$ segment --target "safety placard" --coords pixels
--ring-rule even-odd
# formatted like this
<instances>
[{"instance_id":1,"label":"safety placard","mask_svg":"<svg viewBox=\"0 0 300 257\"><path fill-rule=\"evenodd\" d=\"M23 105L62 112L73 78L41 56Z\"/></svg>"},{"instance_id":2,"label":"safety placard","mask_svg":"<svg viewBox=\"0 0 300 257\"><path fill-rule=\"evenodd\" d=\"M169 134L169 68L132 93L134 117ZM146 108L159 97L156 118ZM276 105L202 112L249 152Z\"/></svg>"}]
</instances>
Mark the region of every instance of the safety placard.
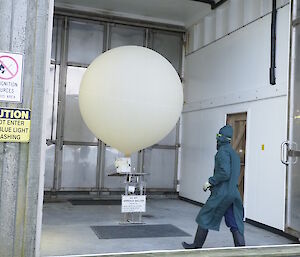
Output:
<instances>
[{"instance_id":1,"label":"safety placard","mask_svg":"<svg viewBox=\"0 0 300 257\"><path fill-rule=\"evenodd\" d=\"M0 52L0 101L11 102L21 102L22 86L22 80L23 60L23 54L7 53Z\"/></svg>"},{"instance_id":2,"label":"safety placard","mask_svg":"<svg viewBox=\"0 0 300 257\"><path fill-rule=\"evenodd\" d=\"M122 195L122 208L121 212L124 213L144 212L146 211L146 195Z\"/></svg>"},{"instance_id":3,"label":"safety placard","mask_svg":"<svg viewBox=\"0 0 300 257\"><path fill-rule=\"evenodd\" d=\"M24 143L29 142L30 138L31 111L30 109L22 109L4 108L0 108L0 142L19 142Z\"/></svg>"}]
</instances>

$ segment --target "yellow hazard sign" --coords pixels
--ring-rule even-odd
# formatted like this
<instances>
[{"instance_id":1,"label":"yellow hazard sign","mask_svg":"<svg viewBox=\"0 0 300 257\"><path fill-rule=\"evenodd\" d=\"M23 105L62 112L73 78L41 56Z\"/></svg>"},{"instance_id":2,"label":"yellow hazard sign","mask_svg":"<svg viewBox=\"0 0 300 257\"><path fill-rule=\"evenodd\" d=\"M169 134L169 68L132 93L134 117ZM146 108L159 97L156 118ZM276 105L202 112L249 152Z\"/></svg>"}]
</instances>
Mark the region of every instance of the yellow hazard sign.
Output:
<instances>
[{"instance_id":1,"label":"yellow hazard sign","mask_svg":"<svg viewBox=\"0 0 300 257\"><path fill-rule=\"evenodd\" d=\"M30 109L24 109L4 108L0 108L0 142L20 142L24 143L29 142L30 138L31 111Z\"/></svg>"}]
</instances>

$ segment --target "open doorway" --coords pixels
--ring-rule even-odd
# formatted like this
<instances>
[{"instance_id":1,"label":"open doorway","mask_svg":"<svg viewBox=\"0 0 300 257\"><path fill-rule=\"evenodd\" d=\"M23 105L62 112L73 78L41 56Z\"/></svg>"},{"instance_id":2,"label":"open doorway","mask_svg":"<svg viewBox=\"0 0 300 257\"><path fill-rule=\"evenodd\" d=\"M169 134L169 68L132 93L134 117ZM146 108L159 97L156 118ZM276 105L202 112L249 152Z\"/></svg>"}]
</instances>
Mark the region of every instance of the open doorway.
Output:
<instances>
[{"instance_id":1,"label":"open doorway","mask_svg":"<svg viewBox=\"0 0 300 257\"><path fill-rule=\"evenodd\" d=\"M120 157L121 153L100 141L91 133L81 118L79 109L78 98L81 79L88 65L98 56L108 50L119 46L134 45L148 47L158 52L170 61L178 73L181 74L182 44L183 33L170 30L158 30L141 26L127 25L99 20L92 20L88 16L79 18L68 15L60 15L55 13L54 18L51 67L51 84L47 92L47 138L45 184L45 191L47 196L55 196L69 193L91 197L105 195L118 194L124 190L123 178L108 176L113 172L115 159ZM133 169L139 172L151 173L147 182L147 190L156 193L164 192L176 193L177 179L177 162L178 158L177 147L178 136L175 127L167 136L155 145L140 154L136 153L131 156ZM160 171L164 171L165 175L162 180ZM82 48L88 49L83 53Z\"/></svg>"},{"instance_id":2,"label":"open doorway","mask_svg":"<svg viewBox=\"0 0 300 257\"><path fill-rule=\"evenodd\" d=\"M146 225L172 225L187 233L168 236L153 237L149 238L140 236L123 238L119 235L111 239L99 237L95 227L116 227L121 220L120 205L120 194L124 189L124 180L108 175L112 172L114 160L120 153L94 138L85 127L79 115L77 105L79 82L84 71L92 59L106 50L119 46L131 44L148 47L158 51L170 61L181 74L182 52L182 33L154 28L145 25L122 22L111 20L100 20L87 16L80 16L57 9L55 13L52 51L52 79L54 87L49 89L49 104L50 116L48 125L45 184L45 200L43 217L42 256L55 255L122 252L169 249L181 249L181 241L190 241L194 235L195 224L194 219L199 210L199 206L177 199L176 185L177 187L176 167L178 156L177 134L175 129L162 141L134 157L133 167L140 171L150 173L147 183L147 193L151 193L157 197L147 200L147 211L142 217ZM239 182L242 198L244 193L245 148L246 142L246 114L243 134L241 120L236 118L239 114L228 114L228 123L233 125L236 132L233 143L241 158L241 175ZM290 244L289 240L246 224L247 245ZM222 222L221 233L211 232L204 247L216 247L233 246L232 240L224 241L228 231ZM182 159L194 155L199 145L204 151L205 163L207 150L202 141L192 138L193 143L191 148L186 148L189 155L183 155ZM223 125L224 108L219 115L202 115L208 118L219 116ZM193 131L198 120L186 114L192 123ZM199 188L199 184L189 183L189 188ZM202 157L198 155L188 163L195 163L195 159ZM209 112L214 112L215 108L207 108ZM207 124L214 124L215 120L211 119ZM161 226L158 232L162 231L166 226ZM199 67L194 65L198 73Z\"/></svg>"},{"instance_id":3,"label":"open doorway","mask_svg":"<svg viewBox=\"0 0 300 257\"><path fill-rule=\"evenodd\" d=\"M240 158L240 176L238 182L238 186L243 202L244 200L244 196L245 164L246 140L247 117L247 112L242 112L244 113L227 114L227 118L226 123L232 126L234 132L232 140L232 146L235 151L239 154Z\"/></svg>"},{"instance_id":4,"label":"open doorway","mask_svg":"<svg viewBox=\"0 0 300 257\"><path fill-rule=\"evenodd\" d=\"M147 244L148 238L136 245L133 240L125 246L122 242L121 230L125 228L139 230L139 225L148 225L161 235L165 225L168 225L166 231L177 231L179 236L191 236L184 232L184 226L174 219L161 220L159 216L170 217L173 209L178 207L175 201L177 194L178 131L179 123L168 135L155 145L131 156L131 166L135 173L146 173L147 195L147 212L140 217L144 224L131 224L136 221L129 212L131 219L125 219L121 210L121 196L125 190L124 176L113 176L115 169L114 162L122 153L100 141L88 130L80 115L78 99L81 78L92 60L106 51L119 46L132 45L148 47L158 52L171 62L179 75L181 72L183 37L183 31L174 31L169 27L159 30L146 24L137 26L126 22L112 21L108 22L99 18L91 19L88 15L77 17L69 13L63 14L56 11L54 15L50 79L51 83L47 91L47 143L46 154L44 211L41 250L42 255L55 255L118 252L174 248L180 246L181 239L177 242L172 241L173 235L168 235L161 246L155 246ZM110 235L104 238L101 232L108 227ZM110 234L117 227L117 235ZM144 236L131 234L132 238ZM180 203L185 207L188 203Z\"/></svg>"}]
</instances>

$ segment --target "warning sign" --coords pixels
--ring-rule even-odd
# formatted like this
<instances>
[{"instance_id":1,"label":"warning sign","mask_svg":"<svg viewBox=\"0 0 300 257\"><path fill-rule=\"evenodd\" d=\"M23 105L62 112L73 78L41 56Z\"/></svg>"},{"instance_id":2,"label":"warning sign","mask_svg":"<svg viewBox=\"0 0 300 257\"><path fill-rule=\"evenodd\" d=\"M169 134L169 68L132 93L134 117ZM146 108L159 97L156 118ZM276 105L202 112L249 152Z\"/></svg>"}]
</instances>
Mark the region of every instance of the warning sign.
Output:
<instances>
[{"instance_id":1,"label":"warning sign","mask_svg":"<svg viewBox=\"0 0 300 257\"><path fill-rule=\"evenodd\" d=\"M0 52L0 101L11 102L21 102L22 82L23 57L24 56L20 54L10 53L4 53Z\"/></svg>"},{"instance_id":2,"label":"warning sign","mask_svg":"<svg viewBox=\"0 0 300 257\"><path fill-rule=\"evenodd\" d=\"M30 136L30 125L31 121L30 119L31 113L30 109L20 109L4 108L0 108L0 142L20 142L24 143L29 142Z\"/></svg>"},{"instance_id":3,"label":"warning sign","mask_svg":"<svg viewBox=\"0 0 300 257\"><path fill-rule=\"evenodd\" d=\"M146 211L146 195L122 195L122 208L121 212L124 213L144 212Z\"/></svg>"}]
</instances>

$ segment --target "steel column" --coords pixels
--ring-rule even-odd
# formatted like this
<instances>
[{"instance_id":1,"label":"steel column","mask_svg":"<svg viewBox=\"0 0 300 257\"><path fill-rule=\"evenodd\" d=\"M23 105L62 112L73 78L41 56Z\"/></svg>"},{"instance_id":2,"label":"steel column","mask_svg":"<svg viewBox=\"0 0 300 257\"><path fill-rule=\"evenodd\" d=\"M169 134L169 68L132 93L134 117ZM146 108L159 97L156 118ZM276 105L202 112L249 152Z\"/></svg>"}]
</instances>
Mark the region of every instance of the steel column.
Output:
<instances>
[{"instance_id":1,"label":"steel column","mask_svg":"<svg viewBox=\"0 0 300 257\"><path fill-rule=\"evenodd\" d=\"M56 192L60 189L61 185L62 170L63 154L63 150L64 128L64 117L65 107L66 89L67 67L67 62L68 56L67 58L68 46L68 20L66 16L63 23L63 27L61 37L62 39L60 57L60 62L59 85L58 97L57 118L56 138L55 153L54 176L53 184L53 188Z\"/></svg>"}]
</instances>

